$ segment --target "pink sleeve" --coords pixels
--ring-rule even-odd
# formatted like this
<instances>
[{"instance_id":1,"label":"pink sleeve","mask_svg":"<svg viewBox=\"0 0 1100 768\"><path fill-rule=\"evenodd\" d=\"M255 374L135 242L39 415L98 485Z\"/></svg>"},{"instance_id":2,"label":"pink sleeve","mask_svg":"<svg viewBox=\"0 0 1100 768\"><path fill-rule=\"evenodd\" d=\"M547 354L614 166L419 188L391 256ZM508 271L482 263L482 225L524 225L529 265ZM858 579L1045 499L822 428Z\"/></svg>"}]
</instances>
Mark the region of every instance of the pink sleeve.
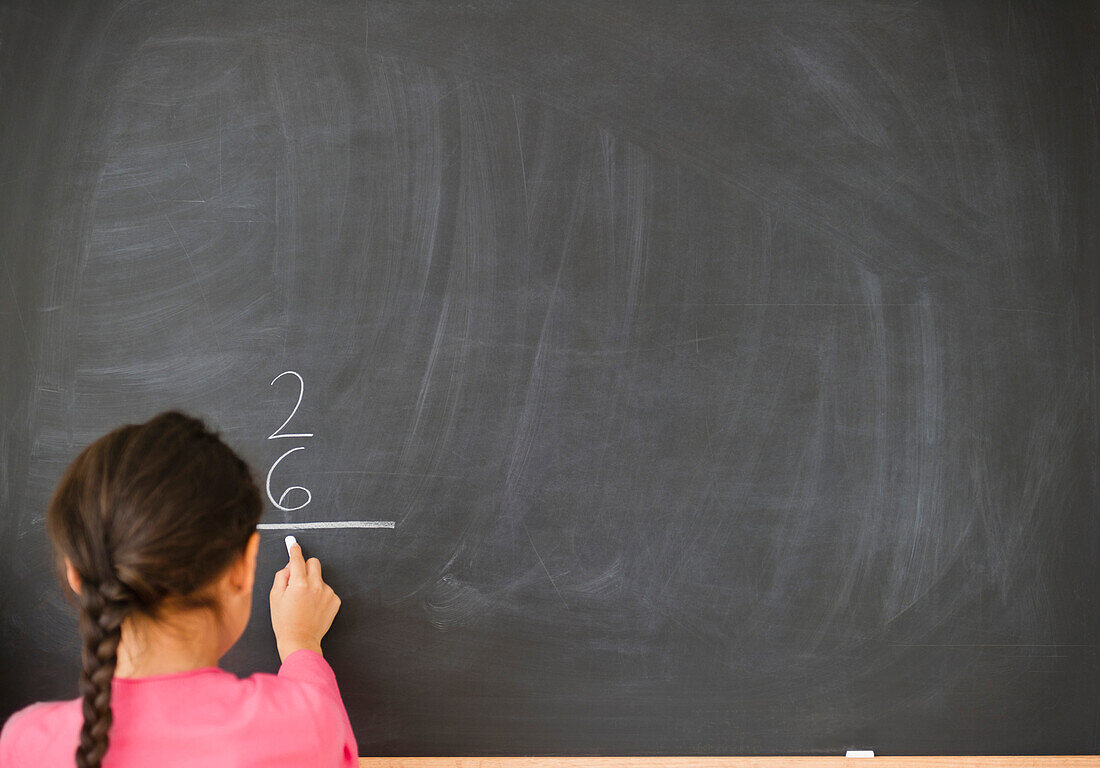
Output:
<instances>
[{"instance_id":1,"label":"pink sleeve","mask_svg":"<svg viewBox=\"0 0 1100 768\"><path fill-rule=\"evenodd\" d=\"M288 655L280 667L277 675L280 680L295 681L314 694L308 697L319 734L319 766L338 766L342 768L356 768L358 764L358 750L355 738L337 683L334 672L323 656L309 649L300 649Z\"/></svg>"}]
</instances>

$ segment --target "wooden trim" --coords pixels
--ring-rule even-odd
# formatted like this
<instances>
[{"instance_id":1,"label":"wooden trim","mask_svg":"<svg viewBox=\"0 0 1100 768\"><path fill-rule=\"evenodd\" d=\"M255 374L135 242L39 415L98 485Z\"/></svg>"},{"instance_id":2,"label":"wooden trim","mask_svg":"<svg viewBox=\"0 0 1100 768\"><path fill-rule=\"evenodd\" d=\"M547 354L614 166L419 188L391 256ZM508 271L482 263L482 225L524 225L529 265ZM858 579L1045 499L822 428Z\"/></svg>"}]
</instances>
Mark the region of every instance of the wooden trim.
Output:
<instances>
[{"instance_id":1,"label":"wooden trim","mask_svg":"<svg viewBox=\"0 0 1100 768\"><path fill-rule=\"evenodd\" d=\"M569 768L627 768L633 766L644 768L784 768L789 765L798 768L1099 768L1100 756L1081 756L895 756L867 758L849 758L842 756L808 757L426 757L360 758L360 768L552 768L565 765Z\"/></svg>"}]
</instances>

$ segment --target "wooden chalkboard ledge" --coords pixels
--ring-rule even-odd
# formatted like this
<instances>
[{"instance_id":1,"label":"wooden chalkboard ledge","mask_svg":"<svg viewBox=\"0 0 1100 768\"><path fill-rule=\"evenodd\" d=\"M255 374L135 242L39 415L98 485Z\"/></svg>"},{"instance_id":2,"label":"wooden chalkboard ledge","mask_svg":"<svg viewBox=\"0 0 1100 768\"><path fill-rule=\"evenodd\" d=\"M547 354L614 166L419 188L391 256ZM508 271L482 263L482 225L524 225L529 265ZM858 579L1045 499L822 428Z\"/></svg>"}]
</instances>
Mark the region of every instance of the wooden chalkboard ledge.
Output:
<instances>
[{"instance_id":1,"label":"wooden chalkboard ledge","mask_svg":"<svg viewBox=\"0 0 1100 768\"><path fill-rule=\"evenodd\" d=\"M559 765L568 768L627 768L632 765L647 768L781 768L788 766L799 768L984 768L1097 768L1100 764L1100 756L888 756L869 758L848 758L843 756L809 757L446 757L360 758L360 768L552 768Z\"/></svg>"}]
</instances>

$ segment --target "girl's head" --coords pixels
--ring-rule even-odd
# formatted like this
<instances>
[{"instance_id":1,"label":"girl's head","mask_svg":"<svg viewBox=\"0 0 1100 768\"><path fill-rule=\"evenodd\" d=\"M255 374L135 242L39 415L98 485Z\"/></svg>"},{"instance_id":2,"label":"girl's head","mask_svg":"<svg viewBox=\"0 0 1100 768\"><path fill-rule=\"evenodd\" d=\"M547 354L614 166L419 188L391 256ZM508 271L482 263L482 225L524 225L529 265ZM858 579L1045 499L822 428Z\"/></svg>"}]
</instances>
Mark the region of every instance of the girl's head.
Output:
<instances>
[{"instance_id":1,"label":"girl's head","mask_svg":"<svg viewBox=\"0 0 1100 768\"><path fill-rule=\"evenodd\" d=\"M79 767L98 766L107 748L111 721L110 694L124 619L130 627L145 621L164 622L181 612L208 611L215 617L222 654L237 641L248 622L262 498L248 466L201 420L170 410L141 423L121 426L88 445L67 468L50 501L46 517L47 529L58 555L58 563L78 598L83 667L80 683L85 718L75 759ZM225 589L229 573L242 573L233 590Z\"/></svg>"}]
</instances>

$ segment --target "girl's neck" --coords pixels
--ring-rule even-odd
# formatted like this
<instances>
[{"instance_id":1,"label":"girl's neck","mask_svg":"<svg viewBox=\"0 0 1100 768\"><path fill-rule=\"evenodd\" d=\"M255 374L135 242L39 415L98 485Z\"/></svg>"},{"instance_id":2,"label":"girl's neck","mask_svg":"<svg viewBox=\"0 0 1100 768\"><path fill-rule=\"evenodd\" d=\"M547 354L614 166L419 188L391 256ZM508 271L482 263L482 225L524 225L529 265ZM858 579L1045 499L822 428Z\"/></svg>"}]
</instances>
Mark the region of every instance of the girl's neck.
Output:
<instances>
[{"instance_id":1,"label":"girl's neck","mask_svg":"<svg viewBox=\"0 0 1100 768\"><path fill-rule=\"evenodd\" d=\"M171 618L171 623L163 622L143 621L137 630L130 618L123 621L115 678L138 678L177 673L216 666L221 655L219 651L219 633L211 618L197 613L179 614Z\"/></svg>"}]
</instances>

